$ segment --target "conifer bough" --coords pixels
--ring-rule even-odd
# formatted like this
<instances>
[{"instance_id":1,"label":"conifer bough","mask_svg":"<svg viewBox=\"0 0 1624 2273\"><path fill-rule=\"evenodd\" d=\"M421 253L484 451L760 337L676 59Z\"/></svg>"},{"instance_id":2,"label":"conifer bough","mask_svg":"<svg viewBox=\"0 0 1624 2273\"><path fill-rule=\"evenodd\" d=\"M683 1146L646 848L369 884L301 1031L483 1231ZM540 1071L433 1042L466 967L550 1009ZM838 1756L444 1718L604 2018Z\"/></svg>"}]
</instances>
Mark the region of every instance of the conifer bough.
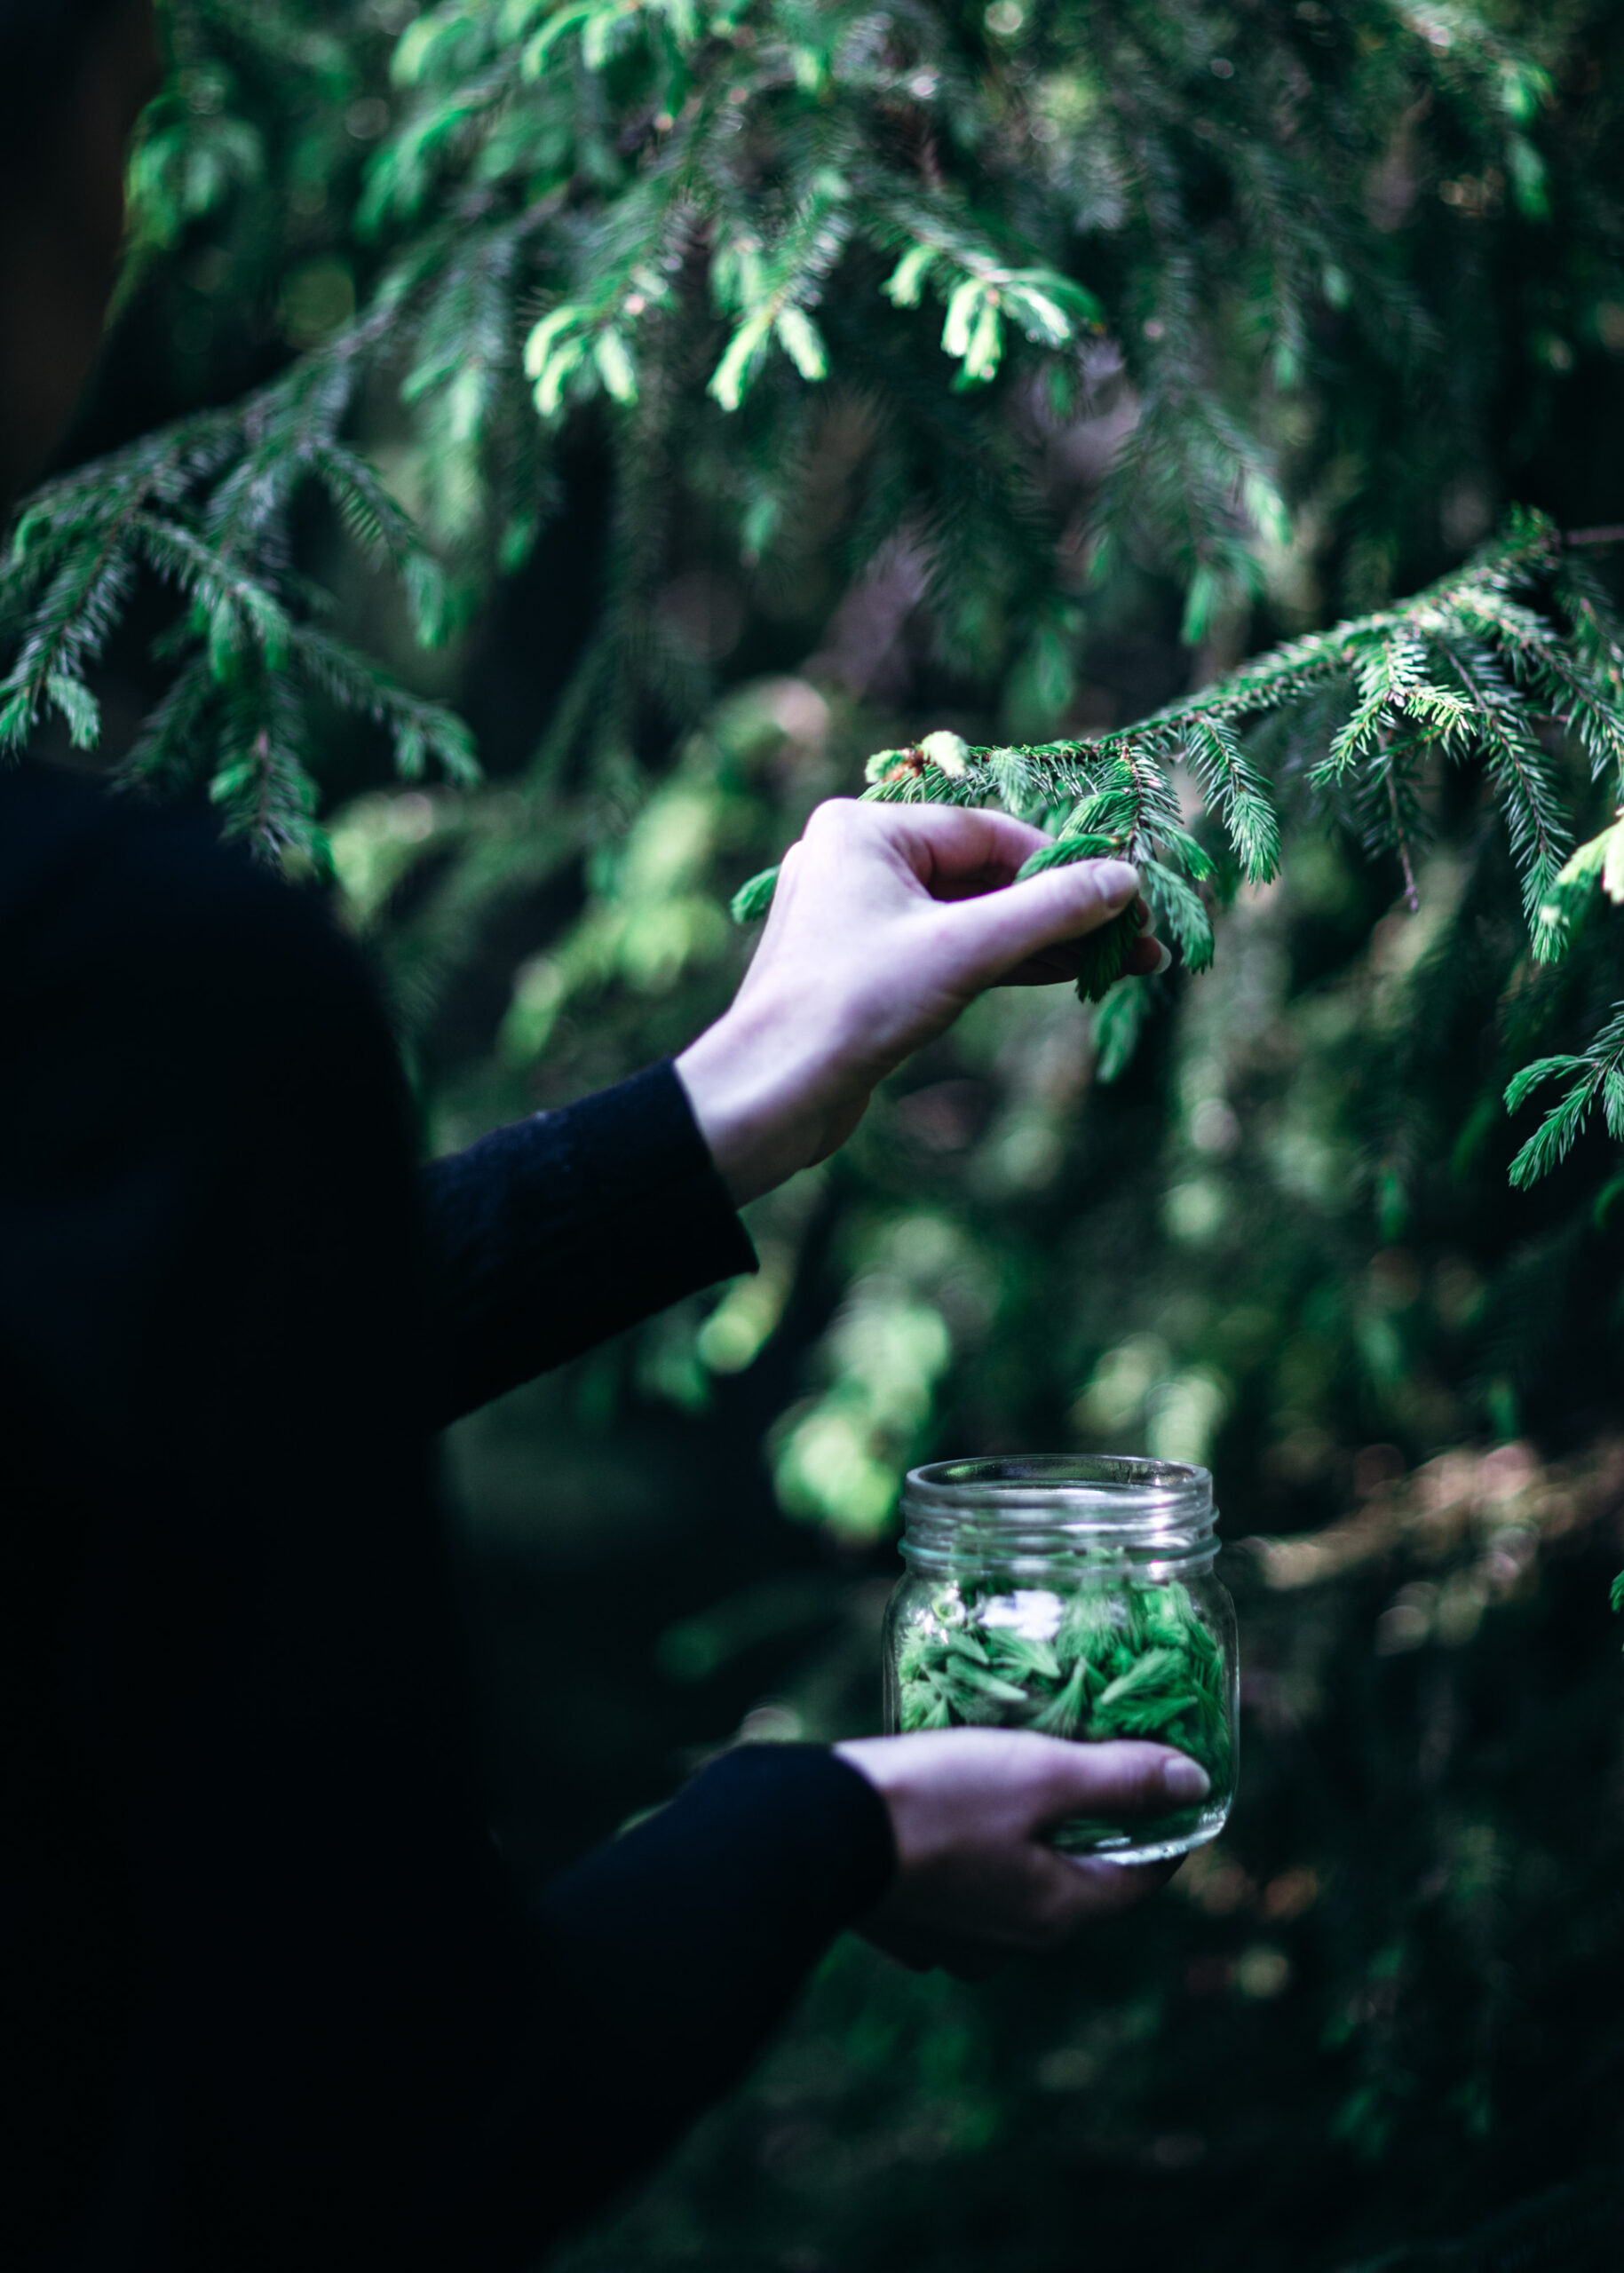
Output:
<instances>
[{"instance_id":1,"label":"conifer bough","mask_svg":"<svg viewBox=\"0 0 1624 2273\"><path fill-rule=\"evenodd\" d=\"M12 664L0 684L0 759L26 747L44 719L59 717L75 749L93 750L101 741L101 707L90 680L144 574L168 587L177 605L154 648L170 684L115 776L120 783L172 790L202 778L227 828L271 856L315 848L311 710L316 701L370 718L390 735L400 775L416 780L431 764L464 785L479 778L471 733L453 710L417 694L371 657L336 637L321 620L324 597L293 569L286 523L302 492L322 492L347 535L371 563L401 579L419 638L432 645L445 627L444 575L429 545L373 468L342 436L366 351L388 327L377 314L332 351L309 359L241 405L184 419L52 484L23 507L0 582L0 627L12 638Z\"/></svg>"},{"instance_id":2,"label":"conifer bough","mask_svg":"<svg viewBox=\"0 0 1624 2273\"><path fill-rule=\"evenodd\" d=\"M154 645L167 688L120 774L131 784L206 783L228 826L275 853L322 854L314 757L333 702L370 714L392 734L401 773L472 778L472 741L456 717L332 635L323 592L295 566L295 501L318 487L368 552L400 573L425 642L467 621L535 542L561 430L590 401L615 464L615 527L603 605L529 776L538 813L553 812L560 787L648 788L635 756L652 700L668 718L698 716L715 690L669 638L655 602L674 522L704 520L741 571L795 565L826 405L871 404L874 425L842 543L859 569L901 527L927 543L936 632L961 667L989 686L1020 655L1066 663L1082 621L1049 512L1032 510L1044 440L1087 408L1093 358L1113 358L1135 410L1090 501L1089 542L1101 582L1130 558L1173 578L1192 641L1262 591L1260 545L1292 526L1267 405L1295 392L1390 392L1440 352L1438 313L1369 215L1369 185L1402 115L1430 154L1506 181L1528 226L1550 212L1536 130L1555 81L1512 23L1359 0L1327 14L1141 1L1010 11L789 0L442 0L404 20L372 106L388 121L333 242L367 304L285 376L229 410L186 419L53 485L27 510L0 591L12 668L0 693L0 744L15 748L51 713L80 748L99 736L95 669L140 582L167 582L177 605ZM1525 515L1469 569L1414 601L1286 648L1121 735L1024 748L967 748L946 736L889 755L871 796L996 800L1041 820L1062 860L1121 850L1139 864L1158 927L1198 970L1212 954L1208 897L1271 874L1279 854L1275 796L1301 748L1312 792L1407 869L1428 761L1480 756L1505 809L1538 956L1558 953L1608 859L1577 866L1541 717L1571 727L1604 772L1618 768L1620 650L1598 602L1546 525ZM264 280L273 301L300 273L276 142L230 107L254 75L303 121L392 12L361 11L372 29L295 36L275 8L186 11L186 72L137 157L137 242L168 249L250 199L292 271ZM1122 919L1090 944L1083 990L1103 996L1101 1071L1126 1062L1145 990L1115 987L1132 935ZM420 532L354 447L355 418L384 383L407 431ZM1568 1084L1529 1175L1618 1087L1603 1041L1555 1074ZM495 801L466 829L464 901L513 869ZM1210 826L1192 834L1169 778L1176 762L1198 782ZM1356 445L1362 513L1377 506L1378 464ZM1431 416L1413 390L1402 397L1410 432Z\"/></svg>"},{"instance_id":3,"label":"conifer bough","mask_svg":"<svg viewBox=\"0 0 1624 2273\"><path fill-rule=\"evenodd\" d=\"M1276 781L1290 767L1331 820L1352 828L1370 854L1395 857L1415 906L1414 854L1427 840L1423 786L1437 764L1481 764L1501 814L1519 877L1533 960L1558 960L1597 890L1624 900L1624 820L1575 851L1554 736L1576 743L1611 801L1624 804L1624 639L1595 580L1548 518L1522 510L1466 566L1405 603L1299 639L1247 662L1228 677L1116 733L1021 747L971 746L945 729L868 761L867 799L999 806L1050 833L1019 875L1079 859L1118 856L1137 865L1155 925L1194 972L1211 963L1215 943L1208 899L1272 879L1281 858ZM1564 1157L1598 1098L1612 1133L1624 1139L1624 1006L1584 1056L1543 1060L1517 1074L1506 1093L1511 1111L1544 1079L1567 1078L1564 1097L1512 1165L1513 1182L1526 1184ZM1129 910L1082 942L1079 995L1105 1004L1106 1048L1132 1017L1115 991L1137 929ZM733 902L741 923L767 913L777 869L752 877ZM1180 766L1196 788L1204 811L1192 828L1174 776Z\"/></svg>"}]
</instances>

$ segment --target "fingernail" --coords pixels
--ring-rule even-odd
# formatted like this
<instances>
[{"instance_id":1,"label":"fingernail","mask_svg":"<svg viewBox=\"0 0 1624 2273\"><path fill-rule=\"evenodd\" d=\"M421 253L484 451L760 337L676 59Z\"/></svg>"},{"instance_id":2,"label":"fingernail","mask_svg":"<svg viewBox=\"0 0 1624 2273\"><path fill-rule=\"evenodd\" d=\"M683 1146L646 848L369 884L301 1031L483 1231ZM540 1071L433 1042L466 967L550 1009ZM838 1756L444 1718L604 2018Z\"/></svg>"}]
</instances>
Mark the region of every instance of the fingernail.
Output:
<instances>
[{"instance_id":1,"label":"fingernail","mask_svg":"<svg viewBox=\"0 0 1624 2273\"><path fill-rule=\"evenodd\" d=\"M1131 864L1119 860L1102 860L1094 870L1098 886L1106 899L1119 906L1124 905L1138 893L1140 883L1139 873Z\"/></svg>"},{"instance_id":2,"label":"fingernail","mask_svg":"<svg viewBox=\"0 0 1624 2273\"><path fill-rule=\"evenodd\" d=\"M1173 957L1170 950L1165 943L1158 942L1158 958L1148 976L1157 976L1162 974L1171 967Z\"/></svg>"},{"instance_id":3,"label":"fingernail","mask_svg":"<svg viewBox=\"0 0 1624 2273\"><path fill-rule=\"evenodd\" d=\"M1182 1804L1190 1804L1205 1798L1210 1791L1210 1778L1199 1764L1188 1757L1180 1755L1168 1760L1163 1767L1164 1786L1170 1800Z\"/></svg>"}]
</instances>

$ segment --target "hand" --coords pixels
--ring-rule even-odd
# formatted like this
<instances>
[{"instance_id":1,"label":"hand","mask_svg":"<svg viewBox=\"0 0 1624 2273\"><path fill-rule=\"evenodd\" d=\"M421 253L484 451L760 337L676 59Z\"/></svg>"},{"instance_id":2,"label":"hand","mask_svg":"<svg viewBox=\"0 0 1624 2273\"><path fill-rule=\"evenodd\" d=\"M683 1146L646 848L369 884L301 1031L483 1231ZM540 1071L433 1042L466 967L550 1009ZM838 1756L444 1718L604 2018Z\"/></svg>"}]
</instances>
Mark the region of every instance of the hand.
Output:
<instances>
[{"instance_id":1,"label":"hand","mask_svg":"<svg viewBox=\"0 0 1624 2273\"><path fill-rule=\"evenodd\" d=\"M1067 1857L1043 1842L1042 1833L1070 1816L1153 1813L1193 1805L1210 1787L1198 1763L1161 1745L1131 1740L1079 1744L1028 1732L959 1729L844 1743L834 1749L880 1792L889 1809L898 1855L898 1875L886 1898L860 1928L867 1937L917 1970L938 1964L969 1978L985 1973L1011 1953L1058 1951L1089 1925L1137 1905L1168 1880L1176 1863L1125 1866L1103 1858Z\"/></svg>"},{"instance_id":2,"label":"hand","mask_svg":"<svg viewBox=\"0 0 1624 2273\"><path fill-rule=\"evenodd\" d=\"M818 807L785 859L765 931L733 1007L676 1062L702 1134L736 1201L742 1203L834 1151L855 1129L876 1082L952 1023L976 995L994 984L1052 984L1076 976L1074 942L1128 907L1138 890L1137 870L1121 860L1081 862L1013 883L1018 867L1046 839L1038 829L993 812L930 805L899 806L835 800ZM1136 943L1128 969L1139 974L1166 968L1167 952L1148 934Z\"/></svg>"}]
</instances>

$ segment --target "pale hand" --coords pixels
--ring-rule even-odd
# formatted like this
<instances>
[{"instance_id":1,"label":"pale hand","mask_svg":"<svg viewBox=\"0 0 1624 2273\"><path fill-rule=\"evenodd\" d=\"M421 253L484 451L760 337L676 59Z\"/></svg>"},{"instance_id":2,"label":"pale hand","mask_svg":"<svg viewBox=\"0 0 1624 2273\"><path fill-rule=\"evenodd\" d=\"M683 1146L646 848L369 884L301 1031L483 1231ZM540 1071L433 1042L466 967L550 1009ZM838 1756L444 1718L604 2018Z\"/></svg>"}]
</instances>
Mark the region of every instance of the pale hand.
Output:
<instances>
[{"instance_id":1,"label":"pale hand","mask_svg":"<svg viewBox=\"0 0 1624 2273\"><path fill-rule=\"evenodd\" d=\"M833 1152L855 1129L876 1082L952 1024L971 1000L994 984L1050 984L1076 976L1075 942L1135 900L1138 874L1122 860L1081 861L1014 883L1020 865L1046 841L1040 830L994 812L927 805L897 806L836 800L817 808L785 859L765 931L733 1006L676 1061L701 1130L735 1201L741 1204ZM1139 974L1166 967L1167 954L1148 933L1137 942L1128 969Z\"/></svg>"},{"instance_id":2,"label":"pale hand","mask_svg":"<svg viewBox=\"0 0 1624 2273\"><path fill-rule=\"evenodd\" d=\"M1013 1954L1054 1952L1089 1926L1137 1905L1164 1883L1176 1865L1119 1865L1104 1858L1066 1857L1045 1843L1044 1833L1069 1817L1152 1815L1192 1805L1208 1794L1209 1780L1196 1762L1163 1746L1137 1740L1078 1744L1029 1732L965 1729L844 1742L834 1749L878 1790L888 1807L898 1855L897 1876L885 1900L860 1928L869 1939L917 1969L937 1965L973 1978Z\"/></svg>"}]
</instances>

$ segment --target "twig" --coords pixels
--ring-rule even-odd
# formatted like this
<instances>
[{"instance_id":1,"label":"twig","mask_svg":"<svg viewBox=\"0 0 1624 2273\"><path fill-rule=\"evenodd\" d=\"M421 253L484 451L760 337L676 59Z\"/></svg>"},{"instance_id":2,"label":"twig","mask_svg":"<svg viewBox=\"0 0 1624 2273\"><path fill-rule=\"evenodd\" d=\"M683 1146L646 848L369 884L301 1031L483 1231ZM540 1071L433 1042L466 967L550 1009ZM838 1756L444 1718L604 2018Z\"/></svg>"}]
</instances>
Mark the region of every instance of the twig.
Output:
<instances>
[{"instance_id":1,"label":"twig","mask_svg":"<svg viewBox=\"0 0 1624 2273\"><path fill-rule=\"evenodd\" d=\"M1565 547L1573 548L1624 543L1624 523L1563 533L1562 541Z\"/></svg>"},{"instance_id":2,"label":"twig","mask_svg":"<svg viewBox=\"0 0 1624 2273\"><path fill-rule=\"evenodd\" d=\"M1390 762L1386 771L1386 788L1395 831L1395 844L1400 859L1405 882L1405 896L1409 911L1413 915L1419 913L1420 900L1407 843L1404 831L1393 772ZM1384 755L1389 753L1388 736L1384 733L1382 740Z\"/></svg>"}]
</instances>

